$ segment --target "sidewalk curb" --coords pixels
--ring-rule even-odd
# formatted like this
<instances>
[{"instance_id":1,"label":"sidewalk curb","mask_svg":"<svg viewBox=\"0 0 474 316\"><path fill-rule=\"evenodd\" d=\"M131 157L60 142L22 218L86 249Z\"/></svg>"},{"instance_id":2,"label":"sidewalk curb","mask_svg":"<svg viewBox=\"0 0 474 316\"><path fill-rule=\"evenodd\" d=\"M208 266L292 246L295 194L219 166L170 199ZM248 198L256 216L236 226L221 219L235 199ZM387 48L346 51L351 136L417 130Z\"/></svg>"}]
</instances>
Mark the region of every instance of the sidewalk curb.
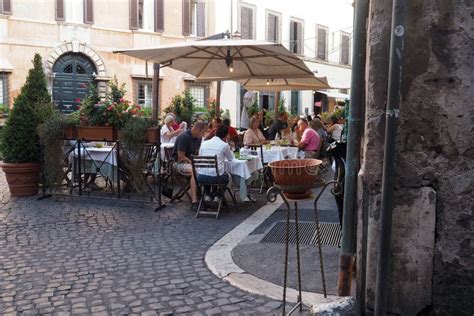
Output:
<instances>
[{"instance_id":1,"label":"sidewalk curb","mask_svg":"<svg viewBox=\"0 0 474 316\"><path fill-rule=\"evenodd\" d=\"M205 257L205 261L208 267L215 275L236 287L248 292L278 300L282 300L283 287L259 278L246 272L235 263L232 258L232 250L236 246L247 236L251 233L280 207L283 203L280 197L275 203L268 203L262 207L236 227L211 246L206 253ZM313 312L324 313L342 306L354 306L354 299L351 297L341 297L329 295L325 299L323 294L308 292L302 292L303 304L309 306ZM287 288L287 301L293 303L297 302L298 290L291 288Z\"/></svg>"}]
</instances>

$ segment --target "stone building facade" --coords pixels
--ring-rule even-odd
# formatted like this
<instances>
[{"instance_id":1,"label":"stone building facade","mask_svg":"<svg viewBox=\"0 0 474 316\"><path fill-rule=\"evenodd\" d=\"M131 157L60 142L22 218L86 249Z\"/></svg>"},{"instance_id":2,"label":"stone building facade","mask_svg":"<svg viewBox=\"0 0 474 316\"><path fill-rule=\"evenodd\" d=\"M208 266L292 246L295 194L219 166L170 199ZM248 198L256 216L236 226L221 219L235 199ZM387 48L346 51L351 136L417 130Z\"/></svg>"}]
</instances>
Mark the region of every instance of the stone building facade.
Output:
<instances>
[{"instance_id":1,"label":"stone building facade","mask_svg":"<svg viewBox=\"0 0 474 316\"><path fill-rule=\"evenodd\" d=\"M400 117L397 139L397 159L391 255L391 275L389 281L389 312L399 315L433 314L440 315L471 315L474 311L473 295L474 273L473 247L474 163L473 125L474 119L473 57L474 33L472 26L473 5L463 1L418 1L408 1L405 49L402 83ZM365 298L367 310L373 309L375 301L377 249L378 243L384 136L392 3L388 1L370 1L367 44L367 90L363 157L359 179L359 239L358 268L367 263L366 271L358 271L358 284L364 291L359 293L359 298Z\"/></svg>"},{"instance_id":2,"label":"stone building facade","mask_svg":"<svg viewBox=\"0 0 474 316\"><path fill-rule=\"evenodd\" d=\"M162 44L180 41L192 41L210 34L208 23L212 5L209 1L173 0L45 0L38 1L17 0L0 0L0 76L2 91L0 103L12 106L15 98L24 82L34 54L39 53L43 58L45 70L54 101L63 111L74 110L86 91L87 83L95 82L99 88L100 93L104 93L109 80L116 76L120 83L125 83L127 92L126 98L146 106L151 106L151 79L153 75L152 65L148 63L148 70L144 61L113 53L114 50L158 46ZM214 92L212 84L196 84L182 73L164 67L160 75L160 101L162 108L166 107L172 97L190 86L201 103L207 102L207 97Z\"/></svg>"},{"instance_id":3,"label":"stone building facade","mask_svg":"<svg viewBox=\"0 0 474 316\"><path fill-rule=\"evenodd\" d=\"M194 40L226 31L239 32L245 37L266 41L280 42L297 53L307 63L308 67L329 79L331 85L345 93L350 86L350 54L353 8L347 0L334 0L328 5L313 1L297 0L298 6L283 0L53 0L32 1L28 0L0 0L0 102L12 107L14 98L23 84L34 53L39 53L43 58L54 102L64 111L72 111L86 92L87 83L95 82L103 94L109 80L116 76L119 82L126 84L126 98L147 106L151 104L151 79L153 75L152 65L136 59L119 54L112 54L116 50L150 47L170 43ZM160 97L161 109L165 108L173 97L188 87L200 106L208 106L208 97L215 97L216 83L195 83L191 77L168 68L162 68L160 72ZM284 93L288 108L296 113L313 112L315 101L320 101L328 111L328 99L325 95L310 91ZM222 108L230 110L233 123L239 127L241 102L240 85L233 82L224 82L222 90ZM260 103L273 104L272 94L261 93ZM331 15L340 17L335 20Z\"/></svg>"}]
</instances>

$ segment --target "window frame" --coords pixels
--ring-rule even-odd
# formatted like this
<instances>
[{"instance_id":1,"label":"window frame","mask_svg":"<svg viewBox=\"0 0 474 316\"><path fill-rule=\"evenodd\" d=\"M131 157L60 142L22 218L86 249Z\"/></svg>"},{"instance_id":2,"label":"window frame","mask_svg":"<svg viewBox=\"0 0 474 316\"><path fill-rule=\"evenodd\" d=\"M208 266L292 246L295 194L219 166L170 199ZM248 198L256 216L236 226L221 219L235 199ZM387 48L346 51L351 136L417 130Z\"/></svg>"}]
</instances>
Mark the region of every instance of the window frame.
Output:
<instances>
[{"instance_id":1,"label":"window frame","mask_svg":"<svg viewBox=\"0 0 474 316\"><path fill-rule=\"evenodd\" d=\"M281 43L282 37L282 13L267 9L266 12L265 17L266 15L265 27L265 35L266 41L270 42L274 42L273 41L269 39L269 28L268 21L269 15L272 15L278 17L278 27L277 25L278 34L277 39L275 43Z\"/></svg>"},{"instance_id":2,"label":"window frame","mask_svg":"<svg viewBox=\"0 0 474 316\"><path fill-rule=\"evenodd\" d=\"M149 83L151 87L150 92L151 97L150 98L151 102L150 105L150 109L154 108L153 107L153 80L150 76L150 78L140 75L131 75L133 90L132 96L134 104L140 104L138 103L139 91L139 84L147 84ZM164 79L160 77L159 80L159 85L158 108L160 109L161 105L162 89L162 79Z\"/></svg>"},{"instance_id":3,"label":"window frame","mask_svg":"<svg viewBox=\"0 0 474 316\"><path fill-rule=\"evenodd\" d=\"M2 91L2 99L0 99L0 104L4 104L3 105L8 107L10 106L9 101L9 78L10 72L2 71L0 71L0 79L2 82L2 87L1 85Z\"/></svg>"},{"instance_id":4,"label":"window frame","mask_svg":"<svg viewBox=\"0 0 474 316\"><path fill-rule=\"evenodd\" d=\"M304 56L304 47L305 43L304 38L304 20L300 18L294 17L290 17L289 22L290 20L290 25L289 29L290 31L289 50L294 53L300 56ZM293 50L291 46L291 23L300 23L301 25L301 35L300 33L301 39L301 51L297 52L293 52Z\"/></svg>"},{"instance_id":5,"label":"window frame","mask_svg":"<svg viewBox=\"0 0 474 316\"><path fill-rule=\"evenodd\" d=\"M189 91L190 91L190 88L195 87L200 87L204 88L204 98L203 102L204 102L203 106L204 108L208 108L209 104L210 90L210 84L208 83L200 82L196 82L192 80L185 80L185 89Z\"/></svg>"},{"instance_id":6,"label":"window frame","mask_svg":"<svg viewBox=\"0 0 474 316\"><path fill-rule=\"evenodd\" d=\"M316 32L315 37L316 39L315 44L316 48L315 50L316 56L315 56L317 60L328 61L328 52L329 44L328 46L329 38L329 28L325 26L318 24L316 26ZM325 55L324 59L320 57L319 56L319 30L322 29L326 31L325 50Z\"/></svg>"},{"instance_id":7,"label":"window frame","mask_svg":"<svg viewBox=\"0 0 474 316\"><path fill-rule=\"evenodd\" d=\"M243 2L239 2L238 9L238 23L240 35L242 36L242 11L242 7L248 8L248 9L252 10L252 32L250 40L251 39L256 39L256 22L257 6L249 3Z\"/></svg>"}]
</instances>

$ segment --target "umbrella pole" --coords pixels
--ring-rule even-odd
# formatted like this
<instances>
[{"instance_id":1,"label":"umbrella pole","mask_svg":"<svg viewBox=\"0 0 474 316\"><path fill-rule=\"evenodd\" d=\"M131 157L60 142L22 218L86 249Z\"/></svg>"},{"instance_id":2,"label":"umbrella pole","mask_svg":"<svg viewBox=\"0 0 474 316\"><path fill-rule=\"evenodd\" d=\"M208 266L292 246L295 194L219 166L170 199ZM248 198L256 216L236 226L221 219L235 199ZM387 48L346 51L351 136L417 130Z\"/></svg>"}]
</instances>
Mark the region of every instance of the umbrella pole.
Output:
<instances>
[{"instance_id":1,"label":"umbrella pole","mask_svg":"<svg viewBox=\"0 0 474 316\"><path fill-rule=\"evenodd\" d=\"M159 84L160 64L155 62L153 66L154 72L152 84L152 120L156 121L158 120L159 110Z\"/></svg>"},{"instance_id":2,"label":"umbrella pole","mask_svg":"<svg viewBox=\"0 0 474 316\"><path fill-rule=\"evenodd\" d=\"M278 114L279 110L278 108L279 106L280 95L282 93L279 91L278 90L275 94L274 109L274 113L275 113L274 117L275 121L278 117L279 113Z\"/></svg>"},{"instance_id":3,"label":"umbrella pole","mask_svg":"<svg viewBox=\"0 0 474 316\"><path fill-rule=\"evenodd\" d=\"M220 118L220 114L219 116L220 111L220 107L221 91L221 81L217 81L216 98L215 116L216 118Z\"/></svg>"}]
</instances>

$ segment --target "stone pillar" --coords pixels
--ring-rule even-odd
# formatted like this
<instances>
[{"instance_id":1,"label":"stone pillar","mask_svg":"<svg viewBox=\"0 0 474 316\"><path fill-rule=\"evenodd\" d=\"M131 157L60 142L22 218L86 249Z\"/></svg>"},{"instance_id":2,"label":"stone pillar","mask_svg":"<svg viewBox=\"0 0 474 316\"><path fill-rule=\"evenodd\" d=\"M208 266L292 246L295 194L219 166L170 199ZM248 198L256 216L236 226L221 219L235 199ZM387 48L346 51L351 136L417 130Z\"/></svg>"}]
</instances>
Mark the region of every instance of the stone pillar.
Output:
<instances>
[{"instance_id":1,"label":"stone pillar","mask_svg":"<svg viewBox=\"0 0 474 316\"><path fill-rule=\"evenodd\" d=\"M405 58L403 73L401 114L397 142L396 196L393 217L391 277L389 288L388 311L404 315L414 315L425 309L442 314L463 315L473 311L472 288L474 273L472 262L472 218L474 166L473 128L474 116L474 89L472 85L474 62L472 55L474 32L472 26L472 4L462 1L411 0L409 4ZM363 265L365 250L367 255L367 273L358 273L358 285L366 283L366 308L373 309L379 225L380 195L382 171L386 94L391 16L391 1L375 0L371 2L367 57L367 105L362 167L359 177L360 188L359 197L358 268ZM368 238L364 246L364 236Z\"/></svg>"}]
</instances>

